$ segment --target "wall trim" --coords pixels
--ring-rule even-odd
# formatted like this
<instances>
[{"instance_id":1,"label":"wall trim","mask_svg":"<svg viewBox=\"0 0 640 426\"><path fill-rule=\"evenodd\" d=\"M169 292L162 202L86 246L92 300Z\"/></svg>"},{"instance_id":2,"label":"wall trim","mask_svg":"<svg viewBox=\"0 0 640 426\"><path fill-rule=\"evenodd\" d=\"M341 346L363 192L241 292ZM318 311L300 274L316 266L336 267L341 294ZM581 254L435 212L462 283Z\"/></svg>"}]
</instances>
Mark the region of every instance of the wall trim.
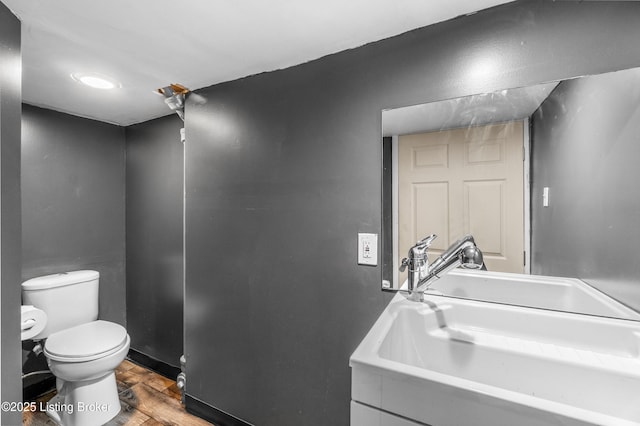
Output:
<instances>
[{"instance_id":1,"label":"wall trim","mask_svg":"<svg viewBox=\"0 0 640 426\"><path fill-rule=\"evenodd\" d=\"M40 397L56 389L56 377L52 373L41 380L33 383L27 386L23 385L23 401L36 401Z\"/></svg>"},{"instance_id":2,"label":"wall trim","mask_svg":"<svg viewBox=\"0 0 640 426\"><path fill-rule=\"evenodd\" d=\"M174 366L159 360L134 349L130 348L128 354L127 358L131 361L175 381L181 371L180 367Z\"/></svg>"},{"instance_id":3,"label":"wall trim","mask_svg":"<svg viewBox=\"0 0 640 426\"><path fill-rule=\"evenodd\" d=\"M218 426L253 426L253 425L235 417L203 402L187 394L185 397L185 407L188 413L193 414L203 419L211 422Z\"/></svg>"}]
</instances>

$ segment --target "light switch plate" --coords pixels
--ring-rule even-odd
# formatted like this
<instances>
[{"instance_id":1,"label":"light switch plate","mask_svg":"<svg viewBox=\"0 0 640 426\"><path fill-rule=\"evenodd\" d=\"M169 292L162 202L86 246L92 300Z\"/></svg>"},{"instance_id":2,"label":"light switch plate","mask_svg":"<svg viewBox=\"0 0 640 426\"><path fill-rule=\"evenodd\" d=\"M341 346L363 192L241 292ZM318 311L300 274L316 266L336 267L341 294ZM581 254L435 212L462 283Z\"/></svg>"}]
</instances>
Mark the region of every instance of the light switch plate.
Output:
<instances>
[{"instance_id":1,"label":"light switch plate","mask_svg":"<svg viewBox=\"0 0 640 426\"><path fill-rule=\"evenodd\" d=\"M363 265L369 265L376 266L378 261L378 234L364 233L358 233L358 264Z\"/></svg>"},{"instance_id":2,"label":"light switch plate","mask_svg":"<svg viewBox=\"0 0 640 426\"><path fill-rule=\"evenodd\" d=\"M543 190L543 207L548 207L549 205L549 187L544 187Z\"/></svg>"}]
</instances>

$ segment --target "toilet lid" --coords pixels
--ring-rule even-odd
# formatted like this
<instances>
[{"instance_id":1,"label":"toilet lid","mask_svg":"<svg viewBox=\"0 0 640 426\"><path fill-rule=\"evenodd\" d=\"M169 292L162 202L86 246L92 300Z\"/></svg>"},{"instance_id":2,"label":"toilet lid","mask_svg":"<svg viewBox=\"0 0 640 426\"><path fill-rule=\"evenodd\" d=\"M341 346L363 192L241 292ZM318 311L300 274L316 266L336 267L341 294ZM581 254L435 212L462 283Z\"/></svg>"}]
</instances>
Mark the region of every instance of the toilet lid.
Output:
<instances>
[{"instance_id":1,"label":"toilet lid","mask_svg":"<svg viewBox=\"0 0 640 426\"><path fill-rule=\"evenodd\" d=\"M81 360L89 360L98 358L121 347L126 342L127 334L125 328L115 323L99 320L92 322L83 324L51 334L45 342L45 354L51 358L60 360L67 359L76 361Z\"/></svg>"}]
</instances>

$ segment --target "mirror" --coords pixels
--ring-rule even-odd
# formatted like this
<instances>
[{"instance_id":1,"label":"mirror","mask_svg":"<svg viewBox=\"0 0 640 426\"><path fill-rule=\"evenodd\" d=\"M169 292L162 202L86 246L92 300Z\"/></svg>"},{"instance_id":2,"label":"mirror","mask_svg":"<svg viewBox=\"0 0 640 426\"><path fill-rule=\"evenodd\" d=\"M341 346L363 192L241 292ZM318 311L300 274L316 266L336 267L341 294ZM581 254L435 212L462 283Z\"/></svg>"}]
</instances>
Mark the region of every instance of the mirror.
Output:
<instances>
[{"instance_id":1,"label":"mirror","mask_svg":"<svg viewBox=\"0 0 640 426\"><path fill-rule=\"evenodd\" d=\"M605 316L640 319L640 264L634 242L640 241L640 189L640 68L620 71L412 106L383 111L383 225L382 242L383 290L398 291L407 277L397 271L412 244L432 233L439 234L429 251L431 262L461 235L472 233L485 256L488 271L519 279L525 274L549 277L547 283L565 276L562 286L577 278L583 287L580 291L599 295L621 305L630 314L593 311L569 304L538 304L532 296L522 303L518 298L502 300L500 294L443 290L444 296L463 297ZM440 292L437 280L431 287Z\"/></svg>"}]
</instances>

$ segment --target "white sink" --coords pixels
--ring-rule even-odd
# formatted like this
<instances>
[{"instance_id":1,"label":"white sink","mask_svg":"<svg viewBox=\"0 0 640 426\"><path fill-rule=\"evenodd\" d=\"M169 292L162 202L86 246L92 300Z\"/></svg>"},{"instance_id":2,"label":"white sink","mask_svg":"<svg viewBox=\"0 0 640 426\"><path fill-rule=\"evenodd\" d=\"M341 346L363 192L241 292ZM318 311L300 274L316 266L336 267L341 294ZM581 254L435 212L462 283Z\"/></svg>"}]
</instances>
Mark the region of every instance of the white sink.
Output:
<instances>
[{"instance_id":1,"label":"white sink","mask_svg":"<svg viewBox=\"0 0 640 426\"><path fill-rule=\"evenodd\" d=\"M495 425L640 425L640 324L629 321L425 295L425 303L409 301L397 294L351 357L352 377L352 425Z\"/></svg>"},{"instance_id":2,"label":"white sink","mask_svg":"<svg viewBox=\"0 0 640 426\"><path fill-rule=\"evenodd\" d=\"M486 271L477 271L457 269L450 272L434 282L431 287L434 293L463 298L556 310L581 313L618 318L640 320L640 314L578 279L573 278L542 276Z\"/></svg>"}]
</instances>

